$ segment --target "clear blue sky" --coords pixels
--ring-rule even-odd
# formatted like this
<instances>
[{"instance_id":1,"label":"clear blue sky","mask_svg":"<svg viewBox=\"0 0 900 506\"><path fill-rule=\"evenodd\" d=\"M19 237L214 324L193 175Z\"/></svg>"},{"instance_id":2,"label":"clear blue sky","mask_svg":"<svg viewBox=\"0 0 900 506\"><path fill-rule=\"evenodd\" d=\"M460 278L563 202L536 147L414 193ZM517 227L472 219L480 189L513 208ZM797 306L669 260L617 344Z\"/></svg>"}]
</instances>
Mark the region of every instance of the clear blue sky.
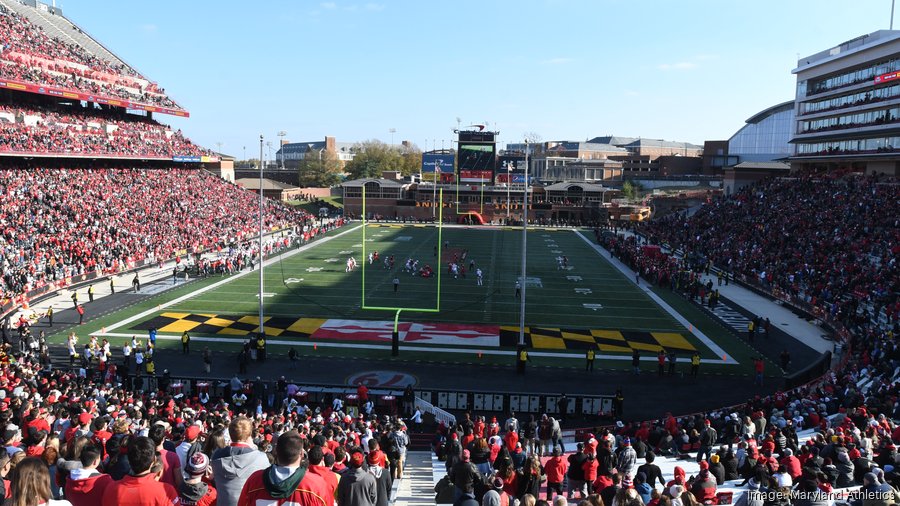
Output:
<instances>
[{"instance_id":1,"label":"clear blue sky","mask_svg":"<svg viewBox=\"0 0 900 506\"><path fill-rule=\"evenodd\" d=\"M408 139L421 146L443 139L449 148L457 116L466 124L487 122L501 133L501 143L519 140L528 131L549 139L582 140L605 133L701 143L710 139L727 139L754 113L795 96L795 78L790 72L798 59L860 35L889 27L890 0L754 0L658 0L386 1L154 1L66 0L58 3L67 16L161 86L193 114L187 121L162 115L158 119L180 128L196 142L242 158L244 145L249 158L258 152L259 133L276 142L279 129L292 141L320 140L328 134L348 143L377 137L384 141Z\"/></svg>"}]
</instances>

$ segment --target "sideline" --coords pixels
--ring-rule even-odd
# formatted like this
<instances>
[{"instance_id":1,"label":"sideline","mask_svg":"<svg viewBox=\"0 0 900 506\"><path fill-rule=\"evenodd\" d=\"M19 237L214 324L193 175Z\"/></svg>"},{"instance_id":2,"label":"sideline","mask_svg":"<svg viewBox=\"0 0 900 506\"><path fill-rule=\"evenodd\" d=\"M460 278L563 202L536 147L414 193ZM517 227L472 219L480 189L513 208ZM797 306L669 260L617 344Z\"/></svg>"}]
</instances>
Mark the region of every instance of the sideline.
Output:
<instances>
[{"instance_id":1,"label":"sideline","mask_svg":"<svg viewBox=\"0 0 900 506\"><path fill-rule=\"evenodd\" d=\"M127 318L107 327L105 332L100 332L89 334L101 337L108 335L115 336L108 331L115 330L136 320L143 318L166 308L197 296L231 282L251 273L259 272L255 270L245 270L229 277L223 280L209 285L159 305L155 308L147 310ZM264 266L275 263L300 253L318 245L332 240L359 229L363 225L359 224L339 233L305 245L283 254L272 256L261 265Z\"/></svg>"},{"instance_id":2,"label":"sideline","mask_svg":"<svg viewBox=\"0 0 900 506\"><path fill-rule=\"evenodd\" d=\"M649 285L646 281L644 284L639 284L638 288L642 290L655 302L680 323L692 334L719 357L722 357L718 363L732 363L739 364L735 359L731 357L718 345L664 301L650 289ZM572 231L597 252L601 257L619 270L627 278L629 282L633 283L633 272L618 259L602 253L605 249L600 246L593 243L577 230Z\"/></svg>"}]
</instances>

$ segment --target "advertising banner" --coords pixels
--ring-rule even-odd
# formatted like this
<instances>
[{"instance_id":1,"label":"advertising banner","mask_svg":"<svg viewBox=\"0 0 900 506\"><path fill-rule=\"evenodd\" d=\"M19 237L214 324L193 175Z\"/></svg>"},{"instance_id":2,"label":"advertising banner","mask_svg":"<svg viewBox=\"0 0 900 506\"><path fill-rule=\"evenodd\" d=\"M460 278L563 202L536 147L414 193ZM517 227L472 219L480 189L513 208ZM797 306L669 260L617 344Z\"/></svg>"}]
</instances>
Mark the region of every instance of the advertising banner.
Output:
<instances>
[{"instance_id":1,"label":"advertising banner","mask_svg":"<svg viewBox=\"0 0 900 506\"><path fill-rule=\"evenodd\" d=\"M455 159L454 154L429 154L427 153L422 155L422 177L423 181L434 181L436 177L442 182L453 181L453 177L455 173L454 163Z\"/></svg>"},{"instance_id":2,"label":"advertising banner","mask_svg":"<svg viewBox=\"0 0 900 506\"><path fill-rule=\"evenodd\" d=\"M0 88L4 88L38 94L55 96L84 101L123 107L130 109L154 112L182 117L188 117L191 115L187 111L168 108L133 102L126 100L114 99L102 96L97 96L81 92L19 81L6 79L0 81Z\"/></svg>"},{"instance_id":3,"label":"advertising banner","mask_svg":"<svg viewBox=\"0 0 900 506\"><path fill-rule=\"evenodd\" d=\"M880 83L892 81L900 78L900 72L893 72L887 73L875 77L874 82L876 84L880 84Z\"/></svg>"}]
</instances>

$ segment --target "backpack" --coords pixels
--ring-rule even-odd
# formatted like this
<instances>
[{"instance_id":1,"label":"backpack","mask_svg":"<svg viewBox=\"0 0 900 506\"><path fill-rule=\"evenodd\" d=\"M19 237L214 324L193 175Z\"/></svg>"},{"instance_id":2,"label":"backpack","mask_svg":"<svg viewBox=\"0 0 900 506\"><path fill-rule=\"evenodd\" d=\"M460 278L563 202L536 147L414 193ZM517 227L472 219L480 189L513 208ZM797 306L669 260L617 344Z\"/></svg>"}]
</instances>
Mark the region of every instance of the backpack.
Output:
<instances>
[{"instance_id":1,"label":"backpack","mask_svg":"<svg viewBox=\"0 0 900 506\"><path fill-rule=\"evenodd\" d=\"M399 458L401 451L395 433L391 433L388 437L388 445L387 452L389 457L393 459Z\"/></svg>"}]
</instances>

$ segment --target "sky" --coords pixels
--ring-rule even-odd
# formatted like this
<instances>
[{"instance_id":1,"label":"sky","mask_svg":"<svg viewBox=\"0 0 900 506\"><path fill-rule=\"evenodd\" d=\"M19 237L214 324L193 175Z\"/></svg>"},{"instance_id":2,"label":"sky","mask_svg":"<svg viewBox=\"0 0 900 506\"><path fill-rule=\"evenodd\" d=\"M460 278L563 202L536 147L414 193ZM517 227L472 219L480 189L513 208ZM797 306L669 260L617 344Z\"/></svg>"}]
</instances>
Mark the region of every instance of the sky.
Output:
<instances>
[{"instance_id":1,"label":"sky","mask_svg":"<svg viewBox=\"0 0 900 506\"><path fill-rule=\"evenodd\" d=\"M191 113L189 120L159 114L156 119L180 129L197 143L242 159L258 157L260 134L277 146L280 130L290 142L307 142L334 135L340 143L377 139L388 143L409 140L421 148L450 147L456 125L484 124L500 133L500 143L517 142L532 133L544 140L582 140L610 134L692 142L729 138L756 112L795 97L796 80L791 72L799 59L864 34L889 27L891 0L680 0L457 0L209 1L159 0L151 2L92 0L57 1L66 16L152 80Z\"/></svg>"}]
</instances>

